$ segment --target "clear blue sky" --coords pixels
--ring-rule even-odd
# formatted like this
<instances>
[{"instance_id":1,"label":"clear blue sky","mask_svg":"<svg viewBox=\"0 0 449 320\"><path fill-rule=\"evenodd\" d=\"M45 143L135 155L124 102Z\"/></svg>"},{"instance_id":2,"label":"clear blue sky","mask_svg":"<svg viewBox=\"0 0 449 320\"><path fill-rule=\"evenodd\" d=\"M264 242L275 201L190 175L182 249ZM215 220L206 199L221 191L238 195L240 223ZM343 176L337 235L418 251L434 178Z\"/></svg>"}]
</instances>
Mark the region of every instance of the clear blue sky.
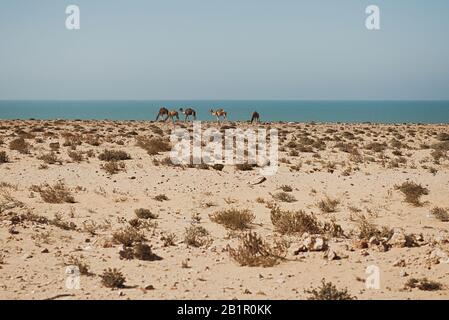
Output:
<instances>
[{"instance_id":1,"label":"clear blue sky","mask_svg":"<svg viewBox=\"0 0 449 320\"><path fill-rule=\"evenodd\" d=\"M0 0L0 99L276 99L449 99L449 0L323 0L70 0ZM381 31L371 32L365 29L365 7L370 4L377 4L381 10ZM78 4L81 10L81 31L69 31L65 29L65 7L70 4Z\"/></svg>"}]
</instances>

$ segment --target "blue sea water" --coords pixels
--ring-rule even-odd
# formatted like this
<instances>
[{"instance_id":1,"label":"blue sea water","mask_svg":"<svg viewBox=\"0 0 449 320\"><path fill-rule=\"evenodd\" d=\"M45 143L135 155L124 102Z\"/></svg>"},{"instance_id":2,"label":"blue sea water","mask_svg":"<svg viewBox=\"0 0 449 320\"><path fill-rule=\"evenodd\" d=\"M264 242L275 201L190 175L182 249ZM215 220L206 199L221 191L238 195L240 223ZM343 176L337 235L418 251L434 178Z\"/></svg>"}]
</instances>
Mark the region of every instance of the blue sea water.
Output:
<instances>
[{"instance_id":1,"label":"blue sea water","mask_svg":"<svg viewBox=\"0 0 449 320\"><path fill-rule=\"evenodd\" d=\"M152 101L0 101L0 119L98 119L121 120L154 120L160 107L164 106L170 109L177 109L190 106L197 110L198 120L207 121L216 120L209 112L210 109L223 108L227 111L229 120L249 120L253 111L259 111L262 121L327 122L339 122L356 123L361 122L384 123L449 123L449 101L288 101L284 100L278 101L207 101L203 100L193 101Z\"/></svg>"}]
</instances>

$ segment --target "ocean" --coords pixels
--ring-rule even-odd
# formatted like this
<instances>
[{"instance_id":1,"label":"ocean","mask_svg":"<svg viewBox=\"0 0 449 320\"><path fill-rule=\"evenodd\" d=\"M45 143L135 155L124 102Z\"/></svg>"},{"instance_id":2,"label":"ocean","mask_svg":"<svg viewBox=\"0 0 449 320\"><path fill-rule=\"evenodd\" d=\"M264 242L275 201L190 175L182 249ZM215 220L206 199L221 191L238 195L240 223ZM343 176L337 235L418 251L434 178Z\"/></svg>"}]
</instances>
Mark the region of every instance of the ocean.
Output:
<instances>
[{"instance_id":1,"label":"ocean","mask_svg":"<svg viewBox=\"0 0 449 320\"><path fill-rule=\"evenodd\" d=\"M145 120L154 120L160 107L164 106L170 109L193 107L197 112L198 120L207 121L215 120L208 110L222 108L227 111L229 120L234 121L249 120L253 111L258 111L261 116L261 121L310 122L333 122L358 123L362 122L381 123L449 123L449 101L289 101L285 100L273 101L252 101L248 100L240 101L208 101L204 100L192 101L167 101L160 101L153 100L149 101L0 101L0 119L50 119ZM182 120L185 117L180 114Z\"/></svg>"}]
</instances>

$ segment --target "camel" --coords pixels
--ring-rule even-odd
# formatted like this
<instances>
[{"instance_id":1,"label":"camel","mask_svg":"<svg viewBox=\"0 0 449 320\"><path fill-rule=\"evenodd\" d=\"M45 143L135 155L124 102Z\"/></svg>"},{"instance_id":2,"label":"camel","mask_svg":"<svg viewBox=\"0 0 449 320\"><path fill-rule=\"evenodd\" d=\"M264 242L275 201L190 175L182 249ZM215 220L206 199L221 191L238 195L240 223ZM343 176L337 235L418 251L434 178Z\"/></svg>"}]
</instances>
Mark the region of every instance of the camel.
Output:
<instances>
[{"instance_id":1,"label":"camel","mask_svg":"<svg viewBox=\"0 0 449 320\"><path fill-rule=\"evenodd\" d=\"M221 116L223 119L223 121L227 120L227 112L223 109L219 109L215 110L215 111L211 109L210 112L213 115L217 117L217 122L221 122L220 121Z\"/></svg>"},{"instance_id":2,"label":"camel","mask_svg":"<svg viewBox=\"0 0 449 320\"><path fill-rule=\"evenodd\" d=\"M179 120L179 115L178 111L174 110L170 111L169 110L167 118L164 120L166 121L170 118L173 122L174 124L175 122L175 118L176 118L178 122Z\"/></svg>"},{"instance_id":3,"label":"camel","mask_svg":"<svg viewBox=\"0 0 449 320\"><path fill-rule=\"evenodd\" d=\"M193 116L194 120L196 120L196 112L195 110L191 108L186 108L188 109L183 110L183 108L180 108L179 111L185 115L185 118L184 122L186 122L188 120L189 116Z\"/></svg>"},{"instance_id":4,"label":"camel","mask_svg":"<svg viewBox=\"0 0 449 320\"><path fill-rule=\"evenodd\" d=\"M160 120L159 119L159 117L161 117L165 116L164 122L165 121L168 119L169 115L169 110L167 108L163 107L161 107L158 114L156 118L156 121Z\"/></svg>"},{"instance_id":5,"label":"camel","mask_svg":"<svg viewBox=\"0 0 449 320\"><path fill-rule=\"evenodd\" d=\"M258 112L256 111L254 111L252 115L251 121L251 125L254 121L256 123L260 123L260 116Z\"/></svg>"}]
</instances>

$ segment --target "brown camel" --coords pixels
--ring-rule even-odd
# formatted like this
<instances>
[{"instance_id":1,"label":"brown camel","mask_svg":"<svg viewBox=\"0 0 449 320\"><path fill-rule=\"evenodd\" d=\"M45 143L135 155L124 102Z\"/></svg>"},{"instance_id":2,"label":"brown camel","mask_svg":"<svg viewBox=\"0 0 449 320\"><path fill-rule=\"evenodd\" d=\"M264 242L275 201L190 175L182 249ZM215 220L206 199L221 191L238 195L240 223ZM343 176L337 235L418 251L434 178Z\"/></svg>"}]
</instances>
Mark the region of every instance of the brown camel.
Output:
<instances>
[{"instance_id":1,"label":"brown camel","mask_svg":"<svg viewBox=\"0 0 449 320\"><path fill-rule=\"evenodd\" d=\"M169 110L167 108L163 107L161 107L158 114L156 118L156 121L158 121L161 116L161 119L164 115L165 117L164 121L166 121L168 119L169 115Z\"/></svg>"},{"instance_id":2,"label":"brown camel","mask_svg":"<svg viewBox=\"0 0 449 320\"><path fill-rule=\"evenodd\" d=\"M258 112L256 111L254 111L252 115L251 121L251 125L253 122L260 123L260 116Z\"/></svg>"},{"instance_id":3,"label":"brown camel","mask_svg":"<svg viewBox=\"0 0 449 320\"><path fill-rule=\"evenodd\" d=\"M178 111L174 110L171 111L169 111L168 114L167 118L164 120L166 121L170 118L173 122L174 124L175 122L175 117L178 122L179 120L179 116Z\"/></svg>"},{"instance_id":4,"label":"brown camel","mask_svg":"<svg viewBox=\"0 0 449 320\"><path fill-rule=\"evenodd\" d=\"M188 109L183 110L183 108L180 108L179 111L185 115L185 123L191 115L192 117L193 115L194 120L196 120L196 112L195 110L191 108L186 108Z\"/></svg>"},{"instance_id":5,"label":"brown camel","mask_svg":"<svg viewBox=\"0 0 449 320\"><path fill-rule=\"evenodd\" d=\"M220 122L220 118L223 118L223 123L226 119L227 121L227 112L223 109L219 109L215 110L215 111L211 109L210 112L213 115L217 117L217 122Z\"/></svg>"}]
</instances>

